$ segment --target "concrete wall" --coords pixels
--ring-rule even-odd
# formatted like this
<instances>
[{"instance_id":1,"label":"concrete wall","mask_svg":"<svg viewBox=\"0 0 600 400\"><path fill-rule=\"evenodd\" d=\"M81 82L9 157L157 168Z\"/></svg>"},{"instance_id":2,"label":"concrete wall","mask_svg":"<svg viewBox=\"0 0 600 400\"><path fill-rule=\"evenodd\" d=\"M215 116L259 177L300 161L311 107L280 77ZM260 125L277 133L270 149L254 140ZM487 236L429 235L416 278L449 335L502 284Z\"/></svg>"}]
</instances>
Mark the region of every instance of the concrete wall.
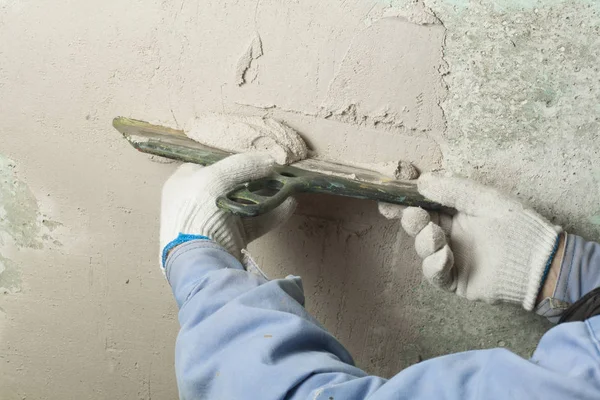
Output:
<instances>
[{"instance_id":1,"label":"concrete wall","mask_svg":"<svg viewBox=\"0 0 600 400\"><path fill-rule=\"evenodd\" d=\"M597 125L599 86L597 75L597 8L586 1L519 2L415 1L190 1L106 1L100 2L0 0L0 12L0 271L0 397L4 399L174 398L173 346L177 330L176 308L157 265L159 194L162 183L176 166L134 152L109 125L113 116L122 115L178 127L204 110L276 116L297 129L319 155L333 159L369 162L408 159L424 170L444 167L502 187L530 201L573 231L598 238L600 221ZM292 221L250 247L271 278L293 273L304 277L308 309L350 349L359 365L371 373L389 376L419 360L454 351L505 345L527 357L548 325L516 308L472 304L433 289L421 280L417 257L398 224L377 216L375 203L306 195Z\"/></svg>"}]
</instances>

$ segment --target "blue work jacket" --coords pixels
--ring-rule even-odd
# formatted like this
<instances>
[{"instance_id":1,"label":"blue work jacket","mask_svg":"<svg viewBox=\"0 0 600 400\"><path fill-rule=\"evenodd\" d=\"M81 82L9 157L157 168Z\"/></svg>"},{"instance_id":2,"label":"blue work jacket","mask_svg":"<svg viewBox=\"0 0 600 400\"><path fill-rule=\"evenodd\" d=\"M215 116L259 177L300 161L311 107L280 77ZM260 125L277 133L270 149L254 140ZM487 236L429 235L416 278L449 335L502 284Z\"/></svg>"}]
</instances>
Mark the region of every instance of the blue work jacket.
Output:
<instances>
[{"instance_id":1,"label":"blue work jacket","mask_svg":"<svg viewBox=\"0 0 600 400\"><path fill-rule=\"evenodd\" d=\"M390 379L369 375L355 366L349 352L305 310L302 283L299 277L270 280L244 270L240 262L215 243L208 240L193 240L177 246L167 258L166 273L179 309L180 332L177 339L175 369L181 399L255 399L260 400L283 399L338 400L369 399L373 400L396 399L484 399L488 400L525 399L579 399L600 400L600 315L581 322L563 323L552 328L544 335L531 359L527 360L503 348L463 352L431 359L406 368ZM564 303L572 303L600 284L600 245L568 234L564 259L554 297Z\"/></svg>"}]
</instances>

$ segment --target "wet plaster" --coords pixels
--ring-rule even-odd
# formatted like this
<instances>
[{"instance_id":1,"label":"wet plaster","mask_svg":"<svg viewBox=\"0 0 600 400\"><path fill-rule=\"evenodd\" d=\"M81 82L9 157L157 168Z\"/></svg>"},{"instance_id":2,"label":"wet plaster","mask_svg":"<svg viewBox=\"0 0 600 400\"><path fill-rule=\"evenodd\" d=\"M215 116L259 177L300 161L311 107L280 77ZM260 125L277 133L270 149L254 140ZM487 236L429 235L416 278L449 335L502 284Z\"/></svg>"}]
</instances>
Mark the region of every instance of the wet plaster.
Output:
<instances>
[{"instance_id":1,"label":"wet plaster","mask_svg":"<svg viewBox=\"0 0 600 400\"><path fill-rule=\"evenodd\" d=\"M132 150L109 125L114 116L123 115L177 127L189 119L209 111L276 117L301 133L315 153L329 159L368 163L406 159L423 171L442 167L497 185L518 194L573 231L593 236L598 230L598 145L595 139L597 100L595 15L585 2L518 3L490 8L486 2L445 1L368 1L236 2L232 1L128 2L109 0L97 4L59 0L50 4L14 0L0 5L0 36L9 38L0 54L0 88L6 101L0 111L1 153L13 160L18 172L0 172L26 185L17 201L12 185L0 184L4 219L7 201L23 206L24 214L12 207L14 222L0 226L28 245L1 247L0 254L19 270L20 292L1 296L0 391L1 398L176 398L172 351L177 330L177 312L168 286L157 265L160 187L177 165L149 158ZM251 245L251 251L272 278L295 274L304 278L308 309L350 349L359 365L371 373L388 377L419 360L462 350L503 346L527 357L549 324L515 307L475 304L438 291L423 282L418 258L398 223L379 217L375 203L321 196L302 197L299 210L289 223Z\"/></svg>"}]
</instances>

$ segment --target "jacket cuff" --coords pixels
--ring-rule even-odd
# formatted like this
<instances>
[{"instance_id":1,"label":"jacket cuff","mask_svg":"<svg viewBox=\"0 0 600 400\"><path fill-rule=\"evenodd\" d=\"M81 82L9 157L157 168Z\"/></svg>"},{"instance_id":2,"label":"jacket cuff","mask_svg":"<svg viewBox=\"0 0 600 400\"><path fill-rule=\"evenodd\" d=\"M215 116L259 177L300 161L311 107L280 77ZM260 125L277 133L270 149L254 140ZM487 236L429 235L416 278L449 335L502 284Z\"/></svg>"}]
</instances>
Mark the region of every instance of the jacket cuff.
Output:
<instances>
[{"instance_id":1,"label":"jacket cuff","mask_svg":"<svg viewBox=\"0 0 600 400\"><path fill-rule=\"evenodd\" d=\"M184 243L178 246L168 255L166 263L165 274L179 307L183 305L194 288L211 272L223 269L233 269L244 270L242 264L222 247L218 244L212 241L204 240L193 240Z\"/></svg>"},{"instance_id":2,"label":"jacket cuff","mask_svg":"<svg viewBox=\"0 0 600 400\"><path fill-rule=\"evenodd\" d=\"M186 242L193 240L210 240L210 238L206 236L202 235L189 234L179 233L177 237L166 245L163 249L161 257L161 267L165 269L167 257L170 251L176 247Z\"/></svg>"}]
</instances>

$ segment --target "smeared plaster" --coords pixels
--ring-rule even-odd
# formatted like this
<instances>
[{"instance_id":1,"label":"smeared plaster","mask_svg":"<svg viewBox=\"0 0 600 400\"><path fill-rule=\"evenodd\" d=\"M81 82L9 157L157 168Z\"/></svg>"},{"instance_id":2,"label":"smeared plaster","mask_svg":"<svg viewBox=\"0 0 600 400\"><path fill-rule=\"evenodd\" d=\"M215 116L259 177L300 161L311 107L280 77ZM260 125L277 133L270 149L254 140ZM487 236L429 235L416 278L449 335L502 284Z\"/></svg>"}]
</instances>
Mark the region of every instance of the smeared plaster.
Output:
<instances>
[{"instance_id":1,"label":"smeared plaster","mask_svg":"<svg viewBox=\"0 0 600 400\"><path fill-rule=\"evenodd\" d=\"M420 25L441 25L441 22L428 7L426 7L423 0L387 0L378 2L365 17L363 21L366 26L370 26L376 21L381 18L396 17L402 18L412 23ZM384 4L388 7L382 7L381 4Z\"/></svg>"},{"instance_id":2,"label":"smeared plaster","mask_svg":"<svg viewBox=\"0 0 600 400\"><path fill-rule=\"evenodd\" d=\"M320 90L294 99L293 104L286 100L288 88L269 88L275 84L279 85L278 78L272 71L266 70L258 88L238 92L233 88L226 89L226 96L236 103L264 109L278 108L284 111L340 121L353 125L357 125L402 133L412 132L440 134L444 124L441 110L438 103L445 90L441 75L446 67L442 58L441 47L444 37L444 29L419 1L414 1L399 8L383 4L374 5L368 12L372 20L368 25L352 29L345 28L339 32L332 30L329 34L345 34L348 38L347 47L329 64L331 74L325 81L322 77L323 60L312 55L294 64L288 61L291 49L304 46L302 37L291 38L285 49L269 48L266 57L276 58L269 63L266 58L263 63L267 69L274 62L288 73L287 81L294 81L293 71L310 68L303 77L297 77L296 83L303 85L314 80ZM237 65L249 66L251 45ZM420 15L419 23L415 23L405 17L410 10L410 15ZM274 39L268 31L263 34L266 43ZM325 42L325 46L335 49L333 45ZM266 13L268 9L264 6L260 8ZM322 90L322 97L317 96Z\"/></svg>"},{"instance_id":3,"label":"smeared plaster","mask_svg":"<svg viewBox=\"0 0 600 400\"><path fill-rule=\"evenodd\" d=\"M271 118L256 116L247 116L231 114L207 113L190 120L186 125L185 132L188 137L209 146L236 153L251 151L263 151L271 155L277 163L284 165L307 158L308 150L305 143L296 131L282 123Z\"/></svg>"},{"instance_id":4,"label":"smeared plaster","mask_svg":"<svg viewBox=\"0 0 600 400\"><path fill-rule=\"evenodd\" d=\"M435 16L419 1L395 2L377 1L373 2L360 2L353 6L340 2L341 10L326 4L306 6L291 5L284 11L297 18L283 18L281 9L274 2L261 2L255 21L261 32L262 48L260 84L244 86L224 85L221 91L223 101L266 109L278 109L286 112L340 121L346 123L403 134L409 133L439 135L444 127L442 112L438 104L446 89L440 75L446 70L441 48L444 38L444 29Z\"/></svg>"},{"instance_id":5,"label":"smeared plaster","mask_svg":"<svg viewBox=\"0 0 600 400\"><path fill-rule=\"evenodd\" d=\"M328 118L333 118L352 124L364 124L370 126L385 126L425 132L441 128L442 114L435 99L440 97L444 90L439 70L443 64L440 46L422 46L422 42L441 44L444 36L444 29L441 25L427 26L411 24L400 18L393 17L380 19L357 34L352 41L328 88L326 96L321 105L321 114Z\"/></svg>"},{"instance_id":6,"label":"smeared plaster","mask_svg":"<svg viewBox=\"0 0 600 400\"><path fill-rule=\"evenodd\" d=\"M331 118L327 119L295 112L285 111L275 107L263 111L264 115L284 122L298 132L304 138L311 149L311 156L338 162L360 166L397 162L403 160L411 163L421 170L432 170L442 168L442 154L437 142L426 134L418 135L408 132L394 130L380 129L359 124L351 124ZM252 108L243 108L240 112L257 112Z\"/></svg>"}]
</instances>

